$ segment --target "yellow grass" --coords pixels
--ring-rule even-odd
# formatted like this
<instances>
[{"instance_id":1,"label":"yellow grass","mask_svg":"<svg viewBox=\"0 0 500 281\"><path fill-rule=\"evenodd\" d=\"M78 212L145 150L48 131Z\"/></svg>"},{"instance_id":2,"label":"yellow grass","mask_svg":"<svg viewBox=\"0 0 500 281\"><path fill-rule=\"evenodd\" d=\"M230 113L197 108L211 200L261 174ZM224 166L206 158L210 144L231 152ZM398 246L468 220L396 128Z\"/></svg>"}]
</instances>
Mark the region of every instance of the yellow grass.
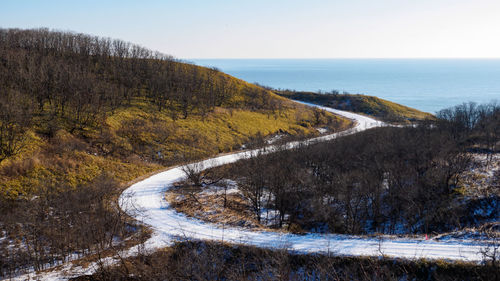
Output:
<instances>
[{"instance_id":1,"label":"yellow grass","mask_svg":"<svg viewBox=\"0 0 500 281\"><path fill-rule=\"evenodd\" d=\"M118 109L106 119L110 142L119 151L111 155L100 155L92 145L100 136L100 129L86 131L84 136L75 136L61 129L50 141L30 131L25 147L20 154L0 163L0 197L15 198L21 195L28 196L41 186L51 186L55 189L78 186L87 183L103 173L107 174L124 184L136 178L161 169L168 165L180 163L184 156L192 158L203 158L223 152L230 152L239 149L253 137L259 134L265 136L280 132L292 135L313 135L318 134L314 127L312 111L302 106L296 106L290 103L281 112L261 111L253 111L242 109L217 108L206 116L192 114L186 119L172 120L168 111L160 112L146 100L136 99L131 104ZM133 134L133 138L141 143L140 147L130 139L122 134L121 130L127 127L127 121L142 120L142 125ZM160 151L164 161L162 165L150 160ZM350 121L329 115L342 126L347 127ZM76 144L80 144L81 148L74 148ZM161 130L162 136L154 130Z\"/></svg>"}]
</instances>

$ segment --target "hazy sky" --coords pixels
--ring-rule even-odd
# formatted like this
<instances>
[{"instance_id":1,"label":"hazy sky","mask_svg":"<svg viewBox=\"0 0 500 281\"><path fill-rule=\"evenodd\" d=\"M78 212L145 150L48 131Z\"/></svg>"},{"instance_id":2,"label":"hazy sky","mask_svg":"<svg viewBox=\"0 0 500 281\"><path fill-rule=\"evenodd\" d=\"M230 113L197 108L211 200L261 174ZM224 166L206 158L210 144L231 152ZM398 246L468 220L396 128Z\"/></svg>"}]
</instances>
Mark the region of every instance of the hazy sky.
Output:
<instances>
[{"instance_id":1,"label":"hazy sky","mask_svg":"<svg viewBox=\"0 0 500 281\"><path fill-rule=\"evenodd\" d=\"M26 28L43 27L87 33L126 40L181 58L382 58L476 57L500 58L500 0L286 0L216 0L138 1L122 0L118 1L92 0L79 1L61 0L0 0L0 26Z\"/></svg>"}]
</instances>

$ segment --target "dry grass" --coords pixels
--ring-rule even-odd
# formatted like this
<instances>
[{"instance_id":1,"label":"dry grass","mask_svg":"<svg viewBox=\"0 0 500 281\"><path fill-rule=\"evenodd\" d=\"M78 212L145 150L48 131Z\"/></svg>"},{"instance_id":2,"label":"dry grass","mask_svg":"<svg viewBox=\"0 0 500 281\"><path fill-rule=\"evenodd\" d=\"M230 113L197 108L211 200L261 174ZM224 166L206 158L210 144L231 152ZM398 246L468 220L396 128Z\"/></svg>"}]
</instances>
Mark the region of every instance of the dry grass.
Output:
<instances>
[{"instance_id":1,"label":"dry grass","mask_svg":"<svg viewBox=\"0 0 500 281\"><path fill-rule=\"evenodd\" d=\"M494 155L477 153L472 153L470 156L474 159L468 171L465 172L460 175L457 191L467 196L474 197L482 197L492 195L500 196L500 153L492 154Z\"/></svg>"},{"instance_id":2,"label":"dry grass","mask_svg":"<svg viewBox=\"0 0 500 281\"><path fill-rule=\"evenodd\" d=\"M247 200L239 193L227 194L224 201L224 194L216 194L204 193L201 188L195 188L188 186L182 186L178 188L170 190L166 193L166 199L176 211L180 212L192 217L208 222L230 226L244 227L246 228L264 230L270 230L257 221L251 211L251 206Z\"/></svg>"},{"instance_id":3,"label":"dry grass","mask_svg":"<svg viewBox=\"0 0 500 281\"><path fill-rule=\"evenodd\" d=\"M432 114L424 112L383 99L377 97L357 94L322 94L309 92L276 91L280 95L292 99L310 102L343 110L351 111L376 117L389 122L399 123L400 122L405 123L412 120L418 120L435 119Z\"/></svg>"}]
</instances>

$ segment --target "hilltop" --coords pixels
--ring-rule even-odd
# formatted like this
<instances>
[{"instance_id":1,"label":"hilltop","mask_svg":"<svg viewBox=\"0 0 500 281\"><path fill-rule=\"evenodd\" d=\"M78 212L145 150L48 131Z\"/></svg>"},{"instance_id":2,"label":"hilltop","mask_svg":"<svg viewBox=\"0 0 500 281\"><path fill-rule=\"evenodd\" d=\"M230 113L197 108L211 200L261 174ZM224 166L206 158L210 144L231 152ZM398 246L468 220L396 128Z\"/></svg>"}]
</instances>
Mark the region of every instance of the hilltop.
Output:
<instances>
[{"instance_id":1,"label":"hilltop","mask_svg":"<svg viewBox=\"0 0 500 281\"><path fill-rule=\"evenodd\" d=\"M357 94L350 94L334 92L332 93L323 93L305 92L286 90L275 90L274 92L279 95L290 99L302 101L330 107L337 109L355 112L373 116L382 120L390 122L406 122L420 120L432 119L435 117L432 114L424 112L402 105L373 96Z\"/></svg>"}]
</instances>

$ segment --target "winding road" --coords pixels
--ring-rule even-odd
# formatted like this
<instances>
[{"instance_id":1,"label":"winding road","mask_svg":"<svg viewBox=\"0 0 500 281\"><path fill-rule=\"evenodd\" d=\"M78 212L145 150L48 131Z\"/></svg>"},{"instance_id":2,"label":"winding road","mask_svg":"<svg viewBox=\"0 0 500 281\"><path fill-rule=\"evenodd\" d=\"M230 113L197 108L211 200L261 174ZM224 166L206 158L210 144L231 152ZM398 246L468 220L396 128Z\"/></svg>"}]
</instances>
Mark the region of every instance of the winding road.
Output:
<instances>
[{"instance_id":1,"label":"winding road","mask_svg":"<svg viewBox=\"0 0 500 281\"><path fill-rule=\"evenodd\" d=\"M165 199L165 193L174 183L186 177L182 167L176 167L152 176L131 186L122 193L120 200L122 208L130 215L150 226L154 230L152 235L145 245L146 249L152 250L167 246L176 241L186 239L223 241L238 244L243 244L261 247L285 249L302 253L314 253L355 256L378 256L382 255L403 258L418 258L475 261L480 261L484 258L480 251L486 247L486 243L470 240L457 240L439 241L410 238L397 238L393 237L375 238L370 238L358 236L331 234L311 234L301 235L262 231L254 231L237 227L225 227L191 218L174 210ZM310 104L306 104L343 116L356 121L355 127L343 132L322 136L302 142L292 142L287 144L288 149L301 144L306 144L333 139L344 135L351 134L368 129L385 125L384 123L365 116ZM216 157L188 165L194 165L199 169L205 169L234 162L240 159L248 158L258 153L270 153L278 147L272 146L264 148ZM138 249L131 249L131 254Z\"/></svg>"}]
</instances>

